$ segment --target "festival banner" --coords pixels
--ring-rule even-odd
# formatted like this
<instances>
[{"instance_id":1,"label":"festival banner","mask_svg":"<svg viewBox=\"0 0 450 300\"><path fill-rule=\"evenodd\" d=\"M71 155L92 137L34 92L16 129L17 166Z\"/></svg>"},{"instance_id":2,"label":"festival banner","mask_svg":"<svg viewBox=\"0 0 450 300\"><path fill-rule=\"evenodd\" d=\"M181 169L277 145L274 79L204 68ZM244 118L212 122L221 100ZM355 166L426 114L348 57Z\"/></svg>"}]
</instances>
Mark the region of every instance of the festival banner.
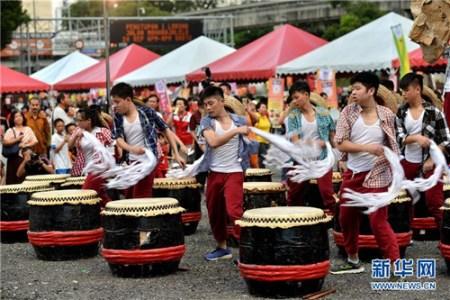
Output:
<instances>
[{"instance_id":1,"label":"festival banner","mask_svg":"<svg viewBox=\"0 0 450 300\"><path fill-rule=\"evenodd\" d=\"M167 88L166 84L164 80L160 80L155 83L155 90L160 100L159 105L160 103L160 110L163 115L169 115L171 112L171 105L169 97L167 92Z\"/></svg>"},{"instance_id":2,"label":"festival banner","mask_svg":"<svg viewBox=\"0 0 450 300\"><path fill-rule=\"evenodd\" d=\"M282 78L270 78L268 82L268 110L271 111L276 111L281 112L283 109L284 86L284 79Z\"/></svg>"},{"instance_id":3,"label":"festival banner","mask_svg":"<svg viewBox=\"0 0 450 300\"><path fill-rule=\"evenodd\" d=\"M337 108L338 106L337 93L335 73L332 69L324 68L318 70L316 75L315 86L315 91L319 94L324 92L328 95L326 100L330 108L331 107Z\"/></svg>"},{"instance_id":4,"label":"festival banner","mask_svg":"<svg viewBox=\"0 0 450 300\"><path fill-rule=\"evenodd\" d=\"M408 53L404 36L401 24L397 24L399 25L392 26L391 28L393 35L395 45L397 50L400 63L400 77L410 72L410 65Z\"/></svg>"}]
</instances>

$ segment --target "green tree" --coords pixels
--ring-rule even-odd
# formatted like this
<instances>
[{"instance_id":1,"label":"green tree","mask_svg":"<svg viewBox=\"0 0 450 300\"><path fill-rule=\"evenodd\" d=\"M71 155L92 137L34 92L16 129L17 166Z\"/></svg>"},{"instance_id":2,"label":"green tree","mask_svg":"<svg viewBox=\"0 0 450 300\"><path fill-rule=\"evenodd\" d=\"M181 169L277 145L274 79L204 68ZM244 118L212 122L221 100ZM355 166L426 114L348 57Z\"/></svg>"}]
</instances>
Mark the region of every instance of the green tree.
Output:
<instances>
[{"instance_id":1,"label":"green tree","mask_svg":"<svg viewBox=\"0 0 450 300\"><path fill-rule=\"evenodd\" d=\"M333 4L333 5L341 7L347 12L340 17L339 23L333 24L326 28L322 37L330 41L335 39L360 27L382 16L385 12L381 11L377 5L373 3L369 2L361 2L363 1L353 2L339 1Z\"/></svg>"},{"instance_id":2,"label":"green tree","mask_svg":"<svg viewBox=\"0 0 450 300\"><path fill-rule=\"evenodd\" d=\"M234 35L235 45L234 47L237 49L242 47L251 42L272 31L273 30L273 26L262 26L260 27L237 30Z\"/></svg>"},{"instance_id":3,"label":"green tree","mask_svg":"<svg viewBox=\"0 0 450 300\"><path fill-rule=\"evenodd\" d=\"M26 11L22 7L21 1L17 0L12 0L10 1L0 1L1 37L1 49L3 49L7 44L11 42L12 36L13 31L17 29L20 25L29 21L30 19Z\"/></svg>"}]
</instances>

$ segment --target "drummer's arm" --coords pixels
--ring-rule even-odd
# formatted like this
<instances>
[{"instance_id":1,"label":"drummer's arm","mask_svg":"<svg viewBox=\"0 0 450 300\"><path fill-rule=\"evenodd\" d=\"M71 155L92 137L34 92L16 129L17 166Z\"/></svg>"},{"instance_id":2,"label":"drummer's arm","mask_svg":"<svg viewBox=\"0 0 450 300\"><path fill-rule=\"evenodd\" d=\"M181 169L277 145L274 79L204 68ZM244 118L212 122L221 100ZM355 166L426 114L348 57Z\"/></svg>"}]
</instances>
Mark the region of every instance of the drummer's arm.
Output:
<instances>
[{"instance_id":1,"label":"drummer's arm","mask_svg":"<svg viewBox=\"0 0 450 300\"><path fill-rule=\"evenodd\" d=\"M223 135L217 136L214 131L210 128L206 129L203 131L203 135L206 141L211 148L216 148L221 146L225 144L230 140L237 134L247 134L248 128L247 126L239 126L241 127L236 127L224 133Z\"/></svg>"},{"instance_id":2,"label":"drummer's arm","mask_svg":"<svg viewBox=\"0 0 450 300\"><path fill-rule=\"evenodd\" d=\"M329 141L332 147L335 148L336 148L336 145L334 139L335 135L335 131L331 131L329 135Z\"/></svg>"}]
</instances>

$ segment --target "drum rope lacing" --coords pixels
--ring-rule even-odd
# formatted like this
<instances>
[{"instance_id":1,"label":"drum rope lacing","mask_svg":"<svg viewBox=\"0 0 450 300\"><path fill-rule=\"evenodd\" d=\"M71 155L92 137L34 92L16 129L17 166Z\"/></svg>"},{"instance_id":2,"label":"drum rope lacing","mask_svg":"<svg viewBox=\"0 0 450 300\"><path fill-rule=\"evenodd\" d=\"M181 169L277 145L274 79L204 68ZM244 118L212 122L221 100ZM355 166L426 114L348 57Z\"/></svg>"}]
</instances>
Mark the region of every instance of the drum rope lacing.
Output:
<instances>
[{"instance_id":1,"label":"drum rope lacing","mask_svg":"<svg viewBox=\"0 0 450 300\"><path fill-rule=\"evenodd\" d=\"M14 221L0 221L0 231L23 231L28 230L29 226L29 221L27 220L18 220Z\"/></svg>"}]
</instances>

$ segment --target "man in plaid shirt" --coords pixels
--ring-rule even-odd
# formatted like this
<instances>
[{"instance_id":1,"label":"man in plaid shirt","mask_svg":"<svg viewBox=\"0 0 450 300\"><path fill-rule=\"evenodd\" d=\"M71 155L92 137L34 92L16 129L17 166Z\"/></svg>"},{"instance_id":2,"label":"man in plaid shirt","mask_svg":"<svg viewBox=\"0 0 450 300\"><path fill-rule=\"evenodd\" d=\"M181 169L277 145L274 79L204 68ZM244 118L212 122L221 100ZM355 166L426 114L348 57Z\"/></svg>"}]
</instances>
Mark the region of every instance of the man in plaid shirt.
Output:
<instances>
[{"instance_id":1,"label":"man in plaid shirt","mask_svg":"<svg viewBox=\"0 0 450 300\"><path fill-rule=\"evenodd\" d=\"M401 162L405 172L405 178L412 179L422 176L426 178L432 175L434 167L433 162L429 154L430 141L433 140L439 147L443 151L447 152L450 146L450 135L444 114L431 103L426 101L422 98L423 80L423 76L413 73L408 73L401 79L400 84L404 96L405 102L398 110L396 119L397 135L397 139L405 159ZM434 218L438 228L442 220L443 211L439 209L444 203L443 188L443 182L438 182L435 186L425 192L425 200L429 211Z\"/></svg>"},{"instance_id":2,"label":"man in plaid shirt","mask_svg":"<svg viewBox=\"0 0 450 300\"><path fill-rule=\"evenodd\" d=\"M166 123L161 119L153 109L143 106L136 106L133 101L133 91L131 86L125 83L118 83L111 89L111 95L113 102L115 115L114 122L113 136L116 140L116 145L129 154L128 160L131 162L137 160L139 156L145 153L145 149L151 149L158 160L160 155L158 149L158 131L165 135L171 146L174 158L183 168L185 164L184 160L180 157L176 146L175 135L168 127ZM153 170L150 174L140 181L134 186L129 188L125 196L128 198L138 198L151 197L155 170Z\"/></svg>"},{"instance_id":3,"label":"man in plaid shirt","mask_svg":"<svg viewBox=\"0 0 450 300\"><path fill-rule=\"evenodd\" d=\"M388 186L392 180L392 174L388 162L384 156L383 146L388 147L396 153L399 153L395 132L395 115L387 108L378 104L375 99L379 83L378 77L374 73L362 72L354 76L351 81L352 85L352 91L351 96L352 104L347 105L343 110L337 123L335 139L336 146L343 154L342 160L347 160L347 169L343 172L341 190L348 188L361 193L374 193L387 191ZM358 273L365 271L360 263L358 255L358 246L359 226L362 212L361 208L343 206L347 200L341 196L340 217L339 221L341 226L344 239L344 248L348 255L348 259L344 264L335 266L331 270L331 274ZM392 263L400 257L398 244L392 228L389 224L387 206L369 214L370 227L385 258L390 259Z\"/></svg>"}]
</instances>

